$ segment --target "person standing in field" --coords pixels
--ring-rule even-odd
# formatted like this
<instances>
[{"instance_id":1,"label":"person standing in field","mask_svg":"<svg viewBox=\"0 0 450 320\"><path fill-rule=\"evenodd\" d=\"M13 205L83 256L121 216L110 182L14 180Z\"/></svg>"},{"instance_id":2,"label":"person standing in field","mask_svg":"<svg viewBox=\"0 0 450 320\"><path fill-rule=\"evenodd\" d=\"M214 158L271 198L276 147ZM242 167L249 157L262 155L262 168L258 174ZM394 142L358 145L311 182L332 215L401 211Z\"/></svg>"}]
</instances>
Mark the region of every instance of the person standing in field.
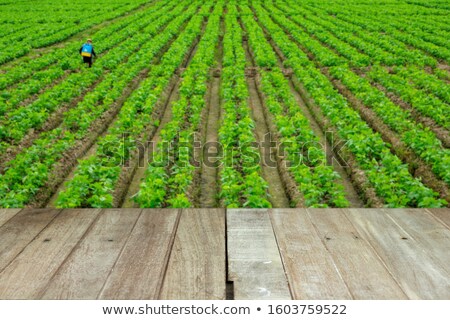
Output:
<instances>
[{"instance_id":1,"label":"person standing in field","mask_svg":"<svg viewBox=\"0 0 450 320\"><path fill-rule=\"evenodd\" d=\"M90 39L88 39L86 43L81 47L79 51L82 57L83 57L83 61L84 63L88 63L89 67L90 68L91 68L93 61L93 57L96 57L96 52L95 54L94 48L92 44L92 40Z\"/></svg>"}]
</instances>

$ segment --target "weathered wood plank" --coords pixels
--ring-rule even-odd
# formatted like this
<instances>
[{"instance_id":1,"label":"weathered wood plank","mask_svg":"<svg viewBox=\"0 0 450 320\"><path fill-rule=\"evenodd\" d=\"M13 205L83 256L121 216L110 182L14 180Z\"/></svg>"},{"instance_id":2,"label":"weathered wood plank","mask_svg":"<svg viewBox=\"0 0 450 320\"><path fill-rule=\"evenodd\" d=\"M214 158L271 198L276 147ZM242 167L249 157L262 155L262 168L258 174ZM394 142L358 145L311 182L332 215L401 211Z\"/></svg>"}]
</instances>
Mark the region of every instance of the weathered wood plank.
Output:
<instances>
[{"instance_id":1,"label":"weathered wood plank","mask_svg":"<svg viewBox=\"0 0 450 320\"><path fill-rule=\"evenodd\" d=\"M46 229L29 244L25 249L0 275L0 299L36 299L41 291L76 245L80 239L98 215L100 211L99 209L72 209L61 212Z\"/></svg>"},{"instance_id":2,"label":"weathered wood plank","mask_svg":"<svg viewBox=\"0 0 450 320\"><path fill-rule=\"evenodd\" d=\"M291 291L295 299L351 299L352 297L337 268L330 254L325 247L309 217L306 209L275 209L270 212L276 238L279 246Z\"/></svg>"},{"instance_id":3,"label":"weathered wood plank","mask_svg":"<svg viewBox=\"0 0 450 320\"><path fill-rule=\"evenodd\" d=\"M113 270L106 283L106 284L99 297L101 299L157 299L161 289L163 277L165 272L173 243L180 212L178 209L145 209L142 213Z\"/></svg>"},{"instance_id":4,"label":"weathered wood plank","mask_svg":"<svg viewBox=\"0 0 450 320\"><path fill-rule=\"evenodd\" d=\"M0 209L0 227L3 225L10 219L19 212L22 210L20 209Z\"/></svg>"},{"instance_id":5,"label":"weathered wood plank","mask_svg":"<svg viewBox=\"0 0 450 320\"><path fill-rule=\"evenodd\" d=\"M358 232L344 214L343 210L337 209L307 209L310 217L327 249L331 254L339 271L348 287L352 295L356 299L406 299L407 297L388 271L373 249L364 238Z\"/></svg>"},{"instance_id":6,"label":"weathered wood plank","mask_svg":"<svg viewBox=\"0 0 450 320\"><path fill-rule=\"evenodd\" d=\"M269 215L268 210L260 209L250 210L233 209L227 211L228 267L228 280L234 281L234 298L238 300L247 299L291 299L289 288L278 248Z\"/></svg>"},{"instance_id":7,"label":"weathered wood plank","mask_svg":"<svg viewBox=\"0 0 450 320\"><path fill-rule=\"evenodd\" d=\"M7 221L4 225L0 227L0 272L27 246L58 214L62 210L46 209L24 209Z\"/></svg>"},{"instance_id":8,"label":"weathered wood plank","mask_svg":"<svg viewBox=\"0 0 450 320\"><path fill-rule=\"evenodd\" d=\"M103 211L98 219L64 263L41 294L41 299L96 299L107 279L141 212L141 209L109 209Z\"/></svg>"},{"instance_id":9,"label":"weathered wood plank","mask_svg":"<svg viewBox=\"0 0 450 320\"><path fill-rule=\"evenodd\" d=\"M441 266L436 264L413 237L403 229L399 227L393 219L385 211L366 209L349 209L344 212L352 222L360 234L362 234L370 243L409 298L414 299L450 299L449 276Z\"/></svg>"},{"instance_id":10,"label":"weathered wood plank","mask_svg":"<svg viewBox=\"0 0 450 320\"><path fill-rule=\"evenodd\" d=\"M450 209L446 208L441 208L443 209L427 209L427 211L431 212L431 214L438 218L440 221L450 229Z\"/></svg>"},{"instance_id":11,"label":"weathered wood plank","mask_svg":"<svg viewBox=\"0 0 450 320\"><path fill-rule=\"evenodd\" d=\"M389 210L384 210L392 219L416 241L421 250L424 250L432 261L440 265L448 275L449 293L450 291L450 230L430 214L424 210L418 209L391 209Z\"/></svg>"},{"instance_id":12,"label":"weathered wood plank","mask_svg":"<svg viewBox=\"0 0 450 320\"><path fill-rule=\"evenodd\" d=\"M225 209L207 209L202 210L194 209L185 209L182 212L179 224L160 295L159 299L190 299L194 300L205 299L225 299L226 285L226 269L225 228Z\"/></svg>"}]
</instances>

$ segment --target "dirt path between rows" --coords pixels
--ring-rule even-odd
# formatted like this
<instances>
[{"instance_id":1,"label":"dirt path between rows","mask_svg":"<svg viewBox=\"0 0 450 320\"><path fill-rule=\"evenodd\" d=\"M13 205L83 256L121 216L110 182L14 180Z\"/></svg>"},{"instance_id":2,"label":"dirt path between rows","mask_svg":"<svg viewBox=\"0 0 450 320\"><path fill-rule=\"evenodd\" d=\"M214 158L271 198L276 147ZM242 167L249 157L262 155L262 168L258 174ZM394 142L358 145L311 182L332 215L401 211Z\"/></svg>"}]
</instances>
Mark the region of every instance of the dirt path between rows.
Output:
<instances>
[{"instance_id":1,"label":"dirt path between rows","mask_svg":"<svg viewBox=\"0 0 450 320\"><path fill-rule=\"evenodd\" d=\"M341 156L337 154L328 140L324 132L310 109L304 98L297 89L293 81L292 76L289 79L289 84L291 93L295 99L301 111L302 115L306 117L315 135L319 138L319 142L325 149L327 153L327 158L332 161L328 164L333 166L333 170L338 173L341 178L336 181L344 187L346 198L349 202L351 207L364 207L364 203L361 198L346 169L345 163L341 163ZM269 42L276 54L278 61L278 67L282 69L285 58L280 50L269 36L266 29L260 24L259 24L266 36L267 41Z\"/></svg>"},{"instance_id":2,"label":"dirt path between rows","mask_svg":"<svg viewBox=\"0 0 450 320\"><path fill-rule=\"evenodd\" d=\"M146 149L144 154L140 156L137 163L130 162L135 167L131 168L128 168L129 173L129 177L122 182L123 186L119 186L119 189L123 188L123 190L116 191L115 197L119 207L126 208L136 208L140 206L132 200L139 191L141 182L145 176L148 165L151 163L153 151L156 151L156 147L161 138L161 131L172 118L172 104L179 99L179 87L181 83L181 80L178 75L174 75L171 82L174 83L169 90L169 93L166 98L163 96L161 100L163 106L162 110L156 111L160 116L158 128L154 126L149 130L154 130L154 132L149 134L149 140L145 143ZM182 73L192 60L197 50L200 37L198 37L188 54L178 73L182 76ZM206 25L206 20L203 23L203 32Z\"/></svg>"},{"instance_id":3,"label":"dirt path between rows","mask_svg":"<svg viewBox=\"0 0 450 320\"><path fill-rule=\"evenodd\" d=\"M146 145L146 149L142 159L140 159L135 170L130 183L126 191L125 196L121 205L122 208L136 208L140 206L132 200L137 194L140 188L140 184L144 177L148 166L151 163L153 151L156 151L156 147L161 139L161 131L172 118L172 104L179 99L179 90L180 80L178 80L175 85L171 88L168 100L165 103L159 125L150 141Z\"/></svg>"},{"instance_id":4,"label":"dirt path between rows","mask_svg":"<svg viewBox=\"0 0 450 320\"><path fill-rule=\"evenodd\" d=\"M202 145L206 147L203 150L203 158L201 162L201 180L199 206L202 208L213 208L218 206L217 196L220 182L218 180L218 166L211 164L216 160L208 156L208 154L215 153L219 150L215 146L217 146L218 138L218 131L220 123L221 110L220 87L220 78L216 77L212 77L210 84L210 89L208 113L205 126L206 132L204 136L205 140Z\"/></svg>"},{"instance_id":5,"label":"dirt path between rows","mask_svg":"<svg viewBox=\"0 0 450 320\"><path fill-rule=\"evenodd\" d=\"M279 172L278 163L274 165L270 164L275 161L277 155L273 151L274 148L261 148L261 147L266 135L271 134L265 118L263 109L264 107L259 94L254 75L247 75L246 79L249 92L249 106L251 109L251 115L255 125L254 134L259 145L260 163L263 178L265 179L268 184L268 189L270 197L269 200L274 208L290 208L290 202L286 190ZM256 67L248 44L248 40L244 40L243 43L248 63L251 68ZM266 161L266 159L274 159L274 161Z\"/></svg>"}]
</instances>

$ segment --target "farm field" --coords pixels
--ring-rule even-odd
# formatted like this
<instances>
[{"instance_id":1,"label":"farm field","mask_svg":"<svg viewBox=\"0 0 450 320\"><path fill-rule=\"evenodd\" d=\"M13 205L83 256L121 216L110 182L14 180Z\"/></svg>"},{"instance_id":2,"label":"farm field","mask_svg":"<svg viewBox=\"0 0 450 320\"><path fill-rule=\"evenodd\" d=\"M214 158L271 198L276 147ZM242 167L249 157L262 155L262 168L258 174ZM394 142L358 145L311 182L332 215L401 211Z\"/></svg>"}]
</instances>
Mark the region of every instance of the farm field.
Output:
<instances>
[{"instance_id":1,"label":"farm field","mask_svg":"<svg viewBox=\"0 0 450 320\"><path fill-rule=\"evenodd\" d=\"M106 208L111 207L225 207L229 208L342 207L448 207L450 202L450 0L317 1L271 0L130 0L67 2L0 0L0 207ZM97 56L91 69L83 65L78 50L87 38L92 38Z\"/></svg>"}]
</instances>

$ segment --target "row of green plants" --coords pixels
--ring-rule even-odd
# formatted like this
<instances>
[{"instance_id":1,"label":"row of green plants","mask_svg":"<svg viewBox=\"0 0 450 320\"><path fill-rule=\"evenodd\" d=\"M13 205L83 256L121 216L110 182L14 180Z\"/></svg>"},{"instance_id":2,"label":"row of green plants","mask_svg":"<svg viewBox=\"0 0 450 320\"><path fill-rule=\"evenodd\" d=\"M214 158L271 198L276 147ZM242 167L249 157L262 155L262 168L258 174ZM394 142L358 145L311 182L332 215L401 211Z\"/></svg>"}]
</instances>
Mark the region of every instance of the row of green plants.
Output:
<instances>
[{"instance_id":1,"label":"row of green plants","mask_svg":"<svg viewBox=\"0 0 450 320\"><path fill-rule=\"evenodd\" d=\"M441 80L430 74L425 72L421 69L413 65L408 66L400 66L392 68L392 72L400 76L404 79L406 79L413 84L415 88L421 89L425 90L428 94L431 94L440 99L446 104L450 104L450 83Z\"/></svg>"},{"instance_id":2,"label":"row of green plants","mask_svg":"<svg viewBox=\"0 0 450 320\"><path fill-rule=\"evenodd\" d=\"M408 103L423 114L433 119L439 125L447 129L450 129L450 105L428 94L428 93L413 87L409 84L408 80L400 76L391 74L384 68L380 66L373 66L367 75L371 80L379 83L389 91L394 93L404 101ZM445 84L441 84L440 88L450 88ZM448 95L450 91L447 94L447 90L443 90L443 93ZM416 78L416 81L421 81L421 78ZM421 77L420 72L416 76Z\"/></svg>"},{"instance_id":3,"label":"row of green plants","mask_svg":"<svg viewBox=\"0 0 450 320\"><path fill-rule=\"evenodd\" d=\"M374 188L378 196L382 198L388 207L438 207L446 205L445 201L437 198L437 193L423 185L419 179L412 177L408 170L408 166L402 163L400 159L391 153L389 145L385 143L379 134L373 132L366 122L362 120L359 114L349 106L345 98L336 91L329 79L320 72L304 52L293 42L289 38L282 28L272 20L275 19L281 26L289 26L287 19L284 15L271 13L271 19L263 19L269 13L263 8L255 4L255 9L260 22L270 33L276 44L286 57L285 66L292 68L295 75L305 87L313 100L320 108L324 115L335 129L340 138L346 141L345 148L353 154L358 164L364 171L369 181Z\"/></svg>"},{"instance_id":4,"label":"row of green plants","mask_svg":"<svg viewBox=\"0 0 450 320\"><path fill-rule=\"evenodd\" d=\"M313 131L307 118L303 115L290 90L289 84L277 64L277 59L275 53L270 45L266 40L263 32L254 19L251 10L246 6L242 6L242 19L248 34L249 42L253 52L259 52L264 55L255 55L255 62L260 67L271 65L269 70L260 69L261 86L267 108L273 117L275 125L281 138L279 142L285 145L286 158L291 164L289 170L305 200L306 207L347 207L349 204L345 197L344 187L338 183L339 175L334 171L332 166L327 165L326 155L318 138ZM260 14L258 18L264 20L268 17Z\"/></svg>"},{"instance_id":5,"label":"row of green plants","mask_svg":"<svg viewBox=\"0 0 450 320\"><path fill-rule=\"evenodd\" d=\"M222 119L219 131L219 140L224 150L219 173L220 186L219 199L222 204L228 208L239 207L249 207L254 208L271 207L267 183L262 176L260 163L255 161L250 155L256 142L253 130L255 126L248 103L249 95L245 74L246 62L246 54L242 44L243 38L243 33L238 20L238 12L236 6L236 1L230 1L227 7L227 13L225 17L225 33L223 41L223 54L221 82Z\"/></svg>"},{"instance_id":6,"label":"row of green plants","mask_svg":"<svg viewBox=\"0 0 450 320\"><path fill-rule=\"evenodd\" d=\"M369 20L382 21L385 26L392 27L402 32L411 34L426 41L439 45L445 46L446 40L440 32L440 29L435 27L435 22L438 17L442 16L440 11L431 12L430 10L424 9L423 11L414 6L405 5L403 13L392 16L396 13L401 13L400 3L393 4L385 11L386 15L382 14L385 6L380 7L376 2L367 7L362 10L360 5L353 6L347 4L345 7L345 11L337 6L329 6L325 7L316 4L317 9L338 15L342 15L351 16L355 15ZM423 18L428 20L426 27L424 25L417 22L418 18ZM386 30L384 27L380 30ZM422 1L421 7L424 2ZM410 14L405 14L407 12Z\"/></svg>"},{"instance_id":7,"label":"row of green plants","mask_svg":"<svg viewBox=\"0 0 450 320\"><path fill-rule=\"evenodd\" d=\"M131 37L126 41L112 49L105 55L90 69L84 69L80 72L71 74L62 82L40 95L39 98L29 105L21 106L16 109L6 113L3 119L0 120L0 152L11 145L19 143L24 136L28 133L30 129L39 129L52 114L61 107L63 103L68 103L79 96L93 85L97 81L104 79L107 70L113 71L125 61L145 43L149 41L153 36L157 35L168 22L176 16L170 11L161 16L157 13L158 18L154 21L151 16L146 19L153 22L141 32ZM175 13L181 13L183 8L179 7Z\"/></svg>"},{"instance_id":8,"label":"row of green plants","mask_svg":"<svg viewBox=\"0 0 450 320\"><path fill-rule=\"evenodd\" d=\"M33 26L31 25L26 23L20 24L21 23L16 24L12 24L5 23L3 26L2 30L0 30L0 37L5 37L11 34L14 34L20 31L31 28Z\"/></svg>"},{"instance_id":9,"label":"row of green plants","mask_svg":"<svg viewBox=\"0 0 450 320\"><path fill-rule=\"evenodd\" d=\"M91 130L96 130L90 126L123 95L124 89L143 69L151 67L151 62L176 36L189 18L195 14L197 8L191 7L181 15L174 9L174 16L178 15L168 27L153 38L148 41L123 64L106 76L105 81L94 90L69 113L65 114L61 126L51 131L43 132L30 148L25 149L6 165L6 171L0 177L0 207L20 207L31 201L36 193L51 177L50 175L55 164L63 158L65 152L69 151L81 140L87 137ZM150 81L157 81L152 77L142 83L139 89L133 93L122 107L119 118L128 123L133 130L142 130L142 126L133 126L137 111L143 116L149 117L148 113L143 113L142 110L146 97L152 94L152 87L144 86ZM164 74L165 70L160 67L152 68L152 74ZM87 179L95 179L94 170L89 170ZM80 184L83 179L78 177L72 185ZM67 201L78 201L74 194L72 200L70 195ZM99 165L103 162L96 159L95 165ZM184 7L187 3L181 2L180 8ZM134 113L130 112L133 108L137 109ZM162 84L158 81L154 87ZM104 142L110 137L106 136ZM104 161L109 160L104 156Z\"/></svg>"},{"instance_id":10,"label":"row of green plants","mask_svg":"<svg viewBox=\"0 0 450 320\"><path fill-rule=\"evenodd\" d=\"M78 51L73 48L72 55L64 57L61 61L41 71L34 73L32 77L12 88L1 92L0 97L0 115L5 115L10 111L15 109L29 97L35 95L48 86L55 83L58 79L64 76L67 72L65 66L74 65L69 67L73 71L81 69L81 65L78 59L74 59L74 54ZM105 51L110 49L128 39L135 34L139 32L146 32L145 28L150 24L154 23L156 19L170 11L172 8L169 7L165 10L155 10L156 15L152 15L148 12L142 13L135 17L136 23L129 22L126 27L113 33L105 34L104 38L95 39L101 43L100 50L96 49L96 53L99 55ZM115 63L113 59L109 64L114 67ZM98 63L102 63L104 59L100 58Z\"/></svg>"},{"instance_id":11,"label":"row of green plants","mask_svg":"<svg viewBox=\"0 0 450 320\"><path fill-rule=\"evenodd\" d=\"M439 28L435 28L432 22L425 23L421 23L403 18L393 20L389 20L389 24L397 29L402 32L409 33L424 40L432 43L438 46L449 48L449 44L450 32L448 32Z\"/></svg>"},{"instance_id":12,"label":"row of green plants","mask_svg":"<svg viewBox=\"0 0 450 320\"><path fill-rule=\"evenodd\" d=\"M160 63L152 67L147 77L140 85L138 89L133 92L124 104L119 113L116 120L108 130L106 134L97 141L98 146L94 155L80 161L75 171L73 178L66 183L65 188L58 196L56 203L57 207L112 207L114 202L113 193L124 165L129 159L132 150L136 149L136 141L148 139L147 133L151 125L158 125L157 119L153 118L153 111L161 95L168 86L173 75L191 49L196 38L201 34L203 17L196 14L189 22L184 30L173 43L161 59ZM191 16L197 12L198 1L191 4L189 11ZM210 5L205 4L201 10L208 12Z\"/></svg>"},{"instance_id":13,"label":"row of green plants","mask_svg":"<svg viewBox=\"0 0 450 320\"><path fill-rule=\"evenodd\" d=\"M371 108L393 131L398 133L404 143L421 158L432 167L434 173L450 186L450 150L443 148L442 143L430 129L422 125L415 122L410 111L403 109L387 98L383 92L373 87L367 79L360 77L351 71L348 67L341 66L329 69L332 76L339 80L360 100L367 106ZM374 67L372 76L380 76L374 73L378 70Z\"/></svg>"},{"instance_id":14,"label":"row of green plants","mask_svg":"<svg viewBox=\"0 0 450 320\"><path fill-rule=\"evenodd\" d=\"M223 1L217 1L201 40L198 45L195 55L187 68L181 76L182 80L179 90L179 99L172 104L172 116L170 120L161 130L160 139L152 156L152 161L147 168L138 193L134 200L142 207L193 207L196 202L194 188L199 186L193 181L200 169L199 165L194 163L194 136L199 135L202 127L202 113L206 106L207 83L209 78L210 70L215 64L217 46L219 41L220 25L223 9Z\"/></svg>"}]
</instances>

